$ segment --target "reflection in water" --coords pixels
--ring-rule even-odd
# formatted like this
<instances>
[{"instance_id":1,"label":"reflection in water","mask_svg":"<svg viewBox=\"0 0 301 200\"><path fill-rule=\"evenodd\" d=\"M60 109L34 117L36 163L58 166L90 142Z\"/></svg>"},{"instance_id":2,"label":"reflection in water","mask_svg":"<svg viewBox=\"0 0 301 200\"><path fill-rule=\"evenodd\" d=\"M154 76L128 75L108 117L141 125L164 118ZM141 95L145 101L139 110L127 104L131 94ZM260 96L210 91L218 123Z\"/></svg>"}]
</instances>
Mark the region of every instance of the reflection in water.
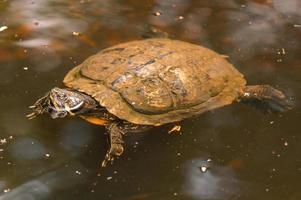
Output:
<instances>
[{"instance_id":1,"label":"reflection in water","mask_svg":"<svg viewBox=\"0 0 301 200\"><path fill-rule=\"evenodd\" d=\"M9 146L9 152L15 160L29 160L38 159L44 157L47 151L43 144L39 143L41 142L33 138L25 137L24 138L20 138L14 142Z\"/></svg>"},{"instance_id":2,"label":"reflection in water","mask_svg":"<svg viewBox=\"0 0 301 200\"><path fill-rule=\"evenodd\" d=\"M25 26L28 31L30 31L30 35L36 40L49 40L63 38L67 36L72 34L73 31L83 32L88 28L88 24L83 20L78 19L76 15L72 14L67 15L65 11L67 5L73 6L72 4L67 2L61 2L61 4L58 2L41 1L23 0L21 4L20 1L11 1L9 8L9 12L19 14L8 20L11 23L18 23L22 22L22 25ZM38 48L41 46L35 46Z\"/></svg>"},{"instance_id":3,"label":"reflection in water","mask_svg":"<svg viewBox=\"0 0 301 200\"><path fill-rule=\"evenodd\" d=\"M221 167L212 165L210 161L200 158L187 162L186 166L185 171L186 182L184 188L184 193L189 196L193 197L193 198L198 200L213 199L232 199L246 193L246 183L237 179L235 173L231 168L227 167Z\"/></svg>"},{"instance_id":4,"label":"reflection in water","mask_svg":"<svg viewBox=\"0 0 301 200\"><path fill-rule=\"evenodd\" d=\"M28 181L17 187L12 189L8 192L4 194L0 195L0 200L40 200L49 199L49 194L53 193L73 187L81 182L81 180L85 178L87 174L78 173L86 170L80 164L76 163L69 163L70 167L63 166L45 173L38 177ZM1 184L0 187L1 189Z\"/></svg>"},{"instance_id":5,"label":"reflection in water","mask_svg":"<svg viewBox=\"0 0 301 200\"><path fill-rule=\"evenodd\" d=\"M226 38L225 42L230 46L227 47L228 55L234 56L238 59L247 59L254 56L260 52L264 53L270 51L268 48L275 48L284 47L289 46L289 41L282 39L283 35L279 34L281 32L287 29L287 24L290 23L290 19L285 17L272 7L250 2L248 4L238 10L226 11L217 15L218 20L226 19L231 22L228 26L227 31L224 33ZM220 25L224 27L224 24L220 24ZM278 40L281 44L277 43ZM242 9L245 12L241 12ZM275 51L270 53L276 53Z\"/></svg>"},{"instance_id":6,"label":"reflection in water","mask_svg":"<svg viewBox=\"0 0 301 200\"><path fill-rule=\"evenodd\" d=\"M83 152L84 149L85 151L89 143L92 138L92 132L88 130L86 126L82 126L82 124L75 123L71 121L66 124L61 131L60 137L61 137L60 141L60 145L65 149L69 151L72 155L76 155Z\"/></svg>"},{"instance_id":7,"label":"reflection in water","mask_svg":"<svg viewBox=\"0 0 301 200\"><path fill-rule=\"evenodd\" d=\"M189 39L194 40L198 40L203 41L203 45L205 45L210 48L212 44L205 42L208 41L208 34L206 30L207 24L207 22L212 14L212 9L207 7L203 7L201 8L196 8L190 12L189 12L185 18L183 28L185 31L185 33Z\"/></svg>"},{"instance_id":8,"label":"reflection in water","mask_svg":"<svg viewBox=\"0 0 301 200\"><path fill-rule=\"evenodd\" d=\"M149 21L153 24L159 26L167 26L172 25L178 22L179 19L180 21L183 16L181 15L185 13L185 9L189 6L189 0L167 0L163 1L156 1L154 6L152 12L155 15L150 16Z\"/></svg>"},{"instance_id":9,"label":"reflection in water","mask_svg":"<svg viewBox=\"0 0 301 200\"><path fill-rule=\"evenodd\" d=\"M0 191L4 191L6 187L6 185L5 181L2 181L1 179L0 184Z\"/></svg>"},{"instance_id":10,"label":"reflection in water","mask_svg":"<svg viewBox=\"0 0 301 200\"><path fill-rule=\"evenodd\" d=\"M276 9L282 13L287 15L288 14L296 15L299 19L299 22L301 22L300 4L301 4L299 0L290 0L286 1L278 0L273 0L273 5L275 8Z\"/></svg>"}]
</instances>

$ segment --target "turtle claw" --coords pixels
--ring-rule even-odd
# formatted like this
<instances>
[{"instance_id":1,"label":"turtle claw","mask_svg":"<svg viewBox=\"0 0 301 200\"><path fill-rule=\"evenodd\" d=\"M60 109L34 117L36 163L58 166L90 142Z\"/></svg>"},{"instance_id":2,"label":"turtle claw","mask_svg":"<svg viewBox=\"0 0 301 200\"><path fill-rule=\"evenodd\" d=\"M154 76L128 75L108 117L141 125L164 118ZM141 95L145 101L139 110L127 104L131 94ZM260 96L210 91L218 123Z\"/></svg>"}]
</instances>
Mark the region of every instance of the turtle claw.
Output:
<instances>
[{"instance_id":1,"label":"turtle claw","mask_svg":"<svg viewBox=\"0 0 301 200\"><path fill-rule=\"evenodd\" d=\"M109 150L107 154L106 154L101 166L104 167L106 167L108 163L112 163L116 157L120 156L123 152L124 150L122 145L120 144L113 144L111 148Z\"/></svg>"},{"instance_id":2,"label":"turtle claw","mask_svg":"<svg viewBox=\"0 0 301 200\"><path fill-rule=\"evenodd\" d=\"M102 163L101 165L102 167L106 167L108 163L113 163L114 159L114 157L108 153L109 154L106 154L105 158Z\"/></svg>"},{"instance_id":3,"label":"turtle claw","mask_svg":"<svg viewBox=\"0 0 301 200\"><path fill-rule=\"evenodd\" d=\"M34 113L31 113L25 116L30 120L34 118L37 117L38 113L32 112Z\"/></svg>"},{"instance_id":4,"label":"turtle claw","mask_svg":"<svg viewBox=\"0 0 301 200\"><path fill-rule=\"evenodd\" d=\"M30 120L34 118L43 113L43 110L40 108L39 108L35 105L31 106L28 107L34 110L33 111L33 112L25 116Z\"/></svg>"},{"instance_id":5,"label":"turtle claw","mask_svg":"<svg viewBox=\"0 0 301 200\"><path fill-rule=\"evenodd\" d=\"M44 112L45 112L46 108L47 108L48 104L47 105L48 94L43 97L37 100L37 101L32 105L28 107L33 110L33 112L25 116L29 119L32 119L36 117Z\"/></svg>"}]
</instances>

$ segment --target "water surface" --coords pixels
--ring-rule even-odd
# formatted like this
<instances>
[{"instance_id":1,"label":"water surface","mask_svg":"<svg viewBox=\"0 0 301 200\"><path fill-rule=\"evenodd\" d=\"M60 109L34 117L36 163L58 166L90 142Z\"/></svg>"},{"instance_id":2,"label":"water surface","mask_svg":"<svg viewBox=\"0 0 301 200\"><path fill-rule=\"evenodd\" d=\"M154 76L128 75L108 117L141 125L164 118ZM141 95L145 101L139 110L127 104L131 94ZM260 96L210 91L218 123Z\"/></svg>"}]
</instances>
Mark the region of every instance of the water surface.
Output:
<instances>
[{"instance_id":1,"label":"water surface","mask_svg":"<svg viewBox=\"0 0 301 200\"><path fill-rule=\"evenodd\" d=\"M155 199L208 200L224 199L261 200L294 200L301 199L301 145L300 104L301 82L301 5L299 0L226 0L210 0L122 1L104 0L100 1L86 0L75 1L67 0L48 1L28 0L0 0L0 27L8 26L0 34L0 199L40 200L49 199L74 199L151 200ZM164 126L142 134L129 135L126 139L126 150L123 156L104 170L99 167L108 146L104 128L88 124L76 118L52 120L46 115L30 121L24 117L29 111L28 106L54 86L61 86L63 77L70 69L101 49L118 43L142 38L149 27L154 27L169 33L170 37L206 46L222 54L229 56L229 60L243 73L250 84L270 84L283 91L294 100L295 106L293 110L283 114L267 112L246 104L236 104L206 113L196 118L183 121L181 125L181 134L166 134L172 126Z\"/></svg>"}]
</instances>

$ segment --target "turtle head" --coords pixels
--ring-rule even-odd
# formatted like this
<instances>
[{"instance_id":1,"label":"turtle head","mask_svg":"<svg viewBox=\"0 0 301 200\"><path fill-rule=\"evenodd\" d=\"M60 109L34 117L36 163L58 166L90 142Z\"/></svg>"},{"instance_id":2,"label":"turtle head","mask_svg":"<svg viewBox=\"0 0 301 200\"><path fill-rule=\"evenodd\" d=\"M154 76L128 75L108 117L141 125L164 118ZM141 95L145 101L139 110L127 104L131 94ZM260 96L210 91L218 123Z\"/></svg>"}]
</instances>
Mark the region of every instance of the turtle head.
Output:
<instances>
[{"instance_id":1,"label":"turtle head","mask_svg":"<svg viewBox=\"0 0 301 200\"><path fill-rule=\"evenodd\" d=\"M49 115L53 118L58 118L58 117L62 118L68 115L75 115L77 111L78 111L84 106L85 100L85 96L79 92L73 91L69 89L63 89L55 87L55 88L51 89L45 96L36 101L34 105L30 106L31 109L33 109L33 112L26 116L30 119L34 118L39 115L45 113L49 113Z\"/></svg>"}]
</instances>

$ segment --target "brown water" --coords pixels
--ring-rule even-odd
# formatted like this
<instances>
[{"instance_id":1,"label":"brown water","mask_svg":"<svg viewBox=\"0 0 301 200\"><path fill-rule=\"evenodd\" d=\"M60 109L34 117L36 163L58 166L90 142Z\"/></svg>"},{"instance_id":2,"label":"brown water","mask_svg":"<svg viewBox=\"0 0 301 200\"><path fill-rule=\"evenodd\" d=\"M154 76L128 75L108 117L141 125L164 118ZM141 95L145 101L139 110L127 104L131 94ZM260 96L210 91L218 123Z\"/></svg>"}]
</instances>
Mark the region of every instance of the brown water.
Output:
<instances>
[{"instance_id":1,"label":"brown water","mask_svg":"<svg viewBox=\"0 0 301 200\"><path fill-rule=\"evenodd\" d=\"M301 115L300 111L301 83L301 0L255 0L251 1L237 0L174 0L158 1L68 0L47 1L33 0L0 0L0 82L0 196L0 200L89 199L133 200L174 199L188 200L192 199L201 200L233 199L252 200L301 200ZM166 134L171 126L165 126L143 134L130 135L126 139L126 152L113 165L103 169L99 167L108 146L103 127L94 126L75 118L52 120L45 115L30 121L24 117L29 111L28 106L52 87L61 85L61 81L66 72L89 56L103 48L122 42L141 38L148 26L153 26L169 33L170 37L203 45L229 56L229 60L245 75L250 84L270 84L282 90L295 101L295 108L284 114L268 113L247 104L236 104L204 114L192 120L186 120L181 123L181 134Z\"/></svg>"}]
</instances>

